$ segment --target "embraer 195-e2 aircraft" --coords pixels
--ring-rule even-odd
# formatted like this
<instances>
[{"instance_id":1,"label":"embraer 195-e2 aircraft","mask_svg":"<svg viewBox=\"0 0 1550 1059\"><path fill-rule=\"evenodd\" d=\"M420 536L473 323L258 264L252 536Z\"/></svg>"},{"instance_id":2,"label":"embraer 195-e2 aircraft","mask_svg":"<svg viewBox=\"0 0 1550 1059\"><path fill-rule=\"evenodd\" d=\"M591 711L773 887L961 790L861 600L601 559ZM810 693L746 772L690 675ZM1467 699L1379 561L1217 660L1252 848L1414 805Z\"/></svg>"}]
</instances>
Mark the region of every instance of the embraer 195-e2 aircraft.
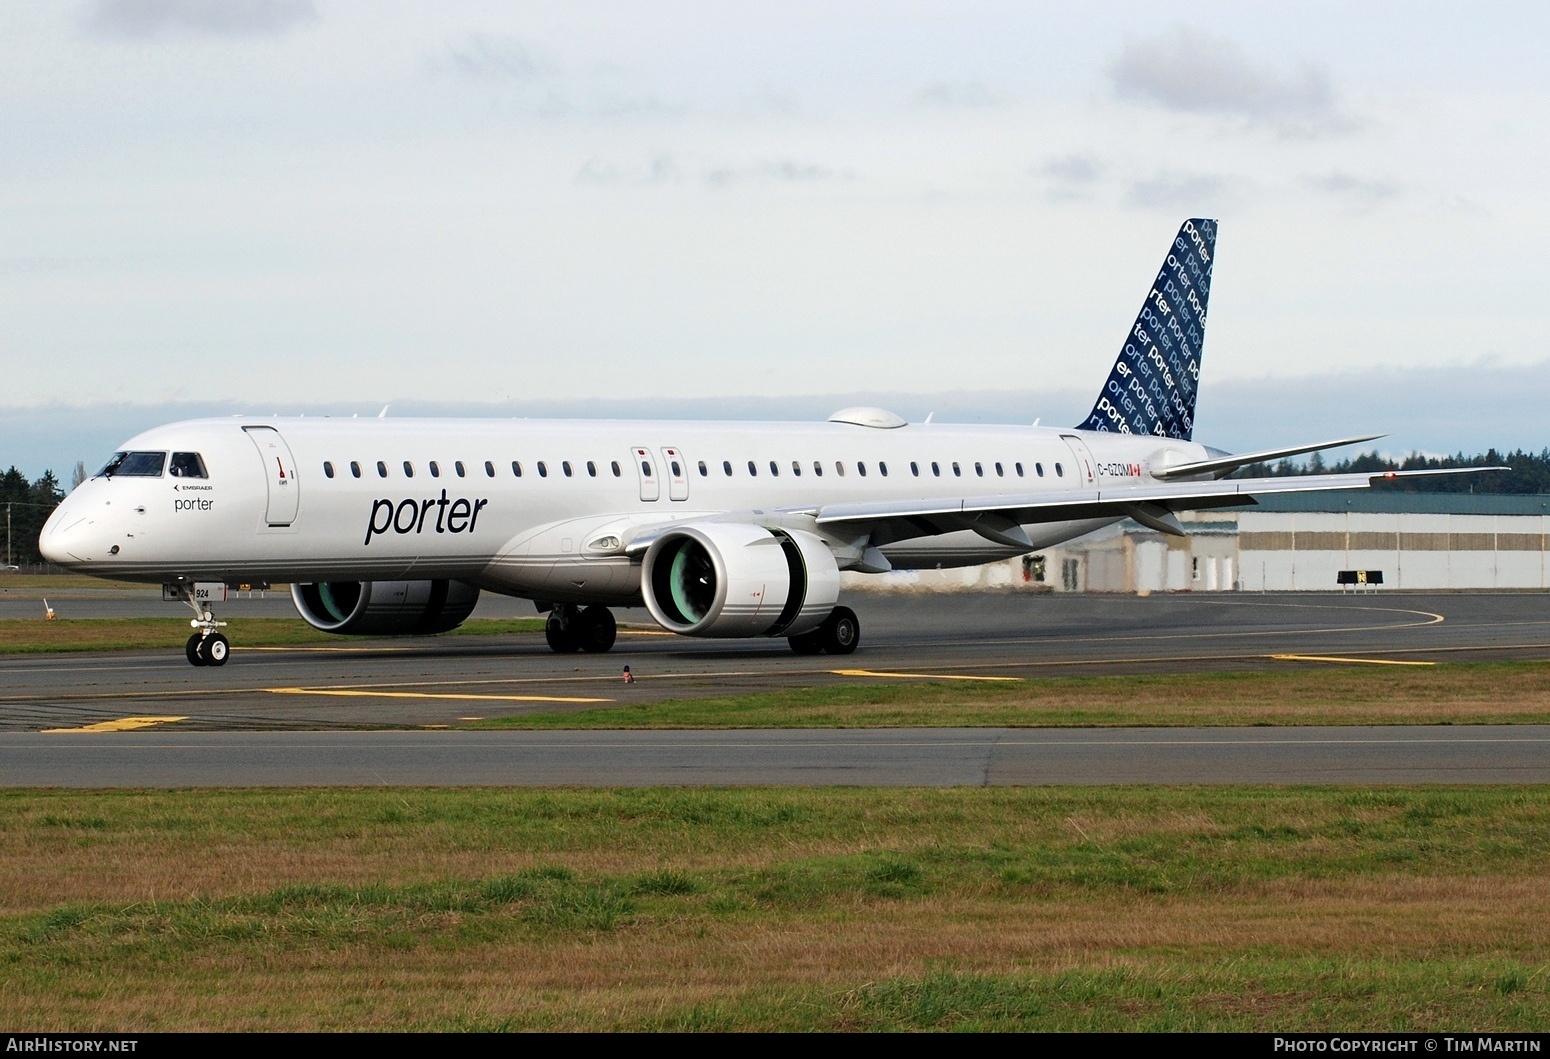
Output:
<instances>
[{"instance_id":1,"label":"embraer 195-e2 aircraft","mask_svg":"<svg viewBox=\"0 0 1550 1059\"><path fill-rule=\"evenodd\" d=\"M60 504L41 533L41 553L63 567L104 577L162 582L196 611L186 656L196 665L223 665L230 650L201 585L288 581L300 616L319 630L343 634L436 633L466 620L482 590L530 598L547 614L547 640L555 651L607 651L616 639L610 606L644 605L665 630L700 637L785 637L797 653L850 653L861 638L856 614L839 604L840 572L965 566L1000 560L1069 540L1125 518L1165 533L1183 534L1174 512L1252 503L1253 494L1365 487L1394 473L1223 480L1243 465L1368 440L1367 436L1233 456L1191 440L1216 233L1215 221L1193 218L1182 225L1090 415L1077 427L910 424L884 409L847 407L824 423L241 417L184 421L141 433Z\"/></svg>"}]
</instances>

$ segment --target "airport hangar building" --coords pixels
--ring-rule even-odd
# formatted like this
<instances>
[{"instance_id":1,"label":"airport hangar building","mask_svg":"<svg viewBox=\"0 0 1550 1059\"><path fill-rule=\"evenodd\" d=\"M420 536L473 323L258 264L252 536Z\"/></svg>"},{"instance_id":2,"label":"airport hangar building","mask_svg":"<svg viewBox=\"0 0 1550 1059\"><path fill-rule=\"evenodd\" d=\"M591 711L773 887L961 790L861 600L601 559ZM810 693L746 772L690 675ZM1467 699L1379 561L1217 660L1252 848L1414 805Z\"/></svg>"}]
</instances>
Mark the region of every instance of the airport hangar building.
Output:
<instances>
[{"instance_id":1,"label":"airport hangar building","mask_svg":"<svg viewBox=\"0 0 1550 1059\"><path fill-rule=\"evenodd\" d=\"M1267 496L1257 506L1179 514L1188 537L1164 535L1127 520L1077 540L1008 562L964 569L899 572L878 576L846 575L853 587L928 590L1015 588L1067 592L1436 590L1475 589L1550 589L1546 547L1550 540L1550 495L1481 495L1384 491L1381 487L1371 490Z\"/></svg>"}]
</instances>

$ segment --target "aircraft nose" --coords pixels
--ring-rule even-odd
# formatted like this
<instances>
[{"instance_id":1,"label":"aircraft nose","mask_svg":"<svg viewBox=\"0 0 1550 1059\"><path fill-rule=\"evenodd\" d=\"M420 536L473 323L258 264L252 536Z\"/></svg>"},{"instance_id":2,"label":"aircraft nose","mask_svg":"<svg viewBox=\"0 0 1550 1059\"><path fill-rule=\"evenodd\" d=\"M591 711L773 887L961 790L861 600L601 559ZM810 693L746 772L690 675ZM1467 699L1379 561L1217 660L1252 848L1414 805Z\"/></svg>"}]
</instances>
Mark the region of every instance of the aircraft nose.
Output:
<instances>
[{"instance_id":1,"label":"aircraft nose","mask_svg":"<svg viewBox=\"0 0 1550 1059\"><path fill-rule=\"evenodd\" d=\"M92 553L88 538L94 536L92 522L78 504L72 504L67 498L52 513L40 533L39 550L44 559L51 563L68 568L76 568L90 564Z\"/></svg>"}]
</instances>

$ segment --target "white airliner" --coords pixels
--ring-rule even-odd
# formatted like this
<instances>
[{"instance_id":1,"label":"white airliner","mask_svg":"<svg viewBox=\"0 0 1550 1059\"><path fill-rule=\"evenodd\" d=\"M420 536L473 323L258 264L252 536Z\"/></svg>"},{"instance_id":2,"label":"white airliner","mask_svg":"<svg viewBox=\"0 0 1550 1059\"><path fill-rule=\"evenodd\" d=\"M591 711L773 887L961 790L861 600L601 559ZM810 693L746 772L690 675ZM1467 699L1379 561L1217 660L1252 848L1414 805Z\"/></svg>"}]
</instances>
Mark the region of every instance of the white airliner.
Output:
<instances>
[{"instance_id":1,"label":"white airliner","mask_svg":"<svg viewBox=\"0 0 1550 1059\"><path fill-rule=\"evenodd\" d=\"M854 651L861 635L856 615L838 602L841 572L979 565L1066 541L1127 517L1166 534L1183 534L1175 511L1245 504L1255 494L1364 487L1398 473L1222 480L1243 465L1363 441L1371 436L1231 456L1191 440L1216 231L1214 220L1184 222L1090 416L1077 428L911 424L880 408L847 408L823 423L448 419L225 418L179 422L139 434L63 501L41 532L41 553L60 566L105 577L162 582L196 611L186 656L196 665L223 665L230 649L200 585L288 581L300 616L318 629L336 633L434 633L454 628L470 615L481 589L531 599L548 614L547 640L554 651L607 651L616 639L610 606L643 605L670 632L703 637L786 637L797 653Z\"/></svg>"}]
</instances>

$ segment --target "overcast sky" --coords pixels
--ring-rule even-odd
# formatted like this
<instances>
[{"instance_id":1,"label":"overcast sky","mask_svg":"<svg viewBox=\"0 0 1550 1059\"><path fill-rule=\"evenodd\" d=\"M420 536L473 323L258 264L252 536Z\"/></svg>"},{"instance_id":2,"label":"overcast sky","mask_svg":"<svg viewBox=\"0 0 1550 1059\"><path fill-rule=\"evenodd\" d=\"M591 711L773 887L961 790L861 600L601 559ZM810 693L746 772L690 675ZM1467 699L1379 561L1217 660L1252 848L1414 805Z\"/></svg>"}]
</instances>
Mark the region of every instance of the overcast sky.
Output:
<instances>
[{"instance_id":1,"label":"overcast sky","mask_svg":"<svg viewBox=\"0 0 1550 1059\"><path fill-rule=\"evenodd\" d=\"M726 407L808 410L801 398L873 392L922 408L945 391L1017 391L1022 416L1082 416L1105 376L1179 222L1190 215L1221 219L1197 438L1242 449L1322 436L1319 379L1373 387L1345 431L1392 430L1397 450L1546 445L1550 432L1521 380L1546 380L1550 268L1545 177L1550 170L1550 7L1529 4L955 3L348 3L331 0L0 0L0 462L55 466L102 460L103 404L146 427L165 411L372 411L389 402L510 414L614 401L649 412L681 399L794 398ZM1505 393L1530 411L1513 422L1482 398L1462 424L1447 379L1462 393ZM1213 436L1212 419L1256 423L1260 437ZM1213 393L1254 395L1264 410L1223 409ZM56 448L27 447L44 419Z\"/></svg>"}]
</instances>

